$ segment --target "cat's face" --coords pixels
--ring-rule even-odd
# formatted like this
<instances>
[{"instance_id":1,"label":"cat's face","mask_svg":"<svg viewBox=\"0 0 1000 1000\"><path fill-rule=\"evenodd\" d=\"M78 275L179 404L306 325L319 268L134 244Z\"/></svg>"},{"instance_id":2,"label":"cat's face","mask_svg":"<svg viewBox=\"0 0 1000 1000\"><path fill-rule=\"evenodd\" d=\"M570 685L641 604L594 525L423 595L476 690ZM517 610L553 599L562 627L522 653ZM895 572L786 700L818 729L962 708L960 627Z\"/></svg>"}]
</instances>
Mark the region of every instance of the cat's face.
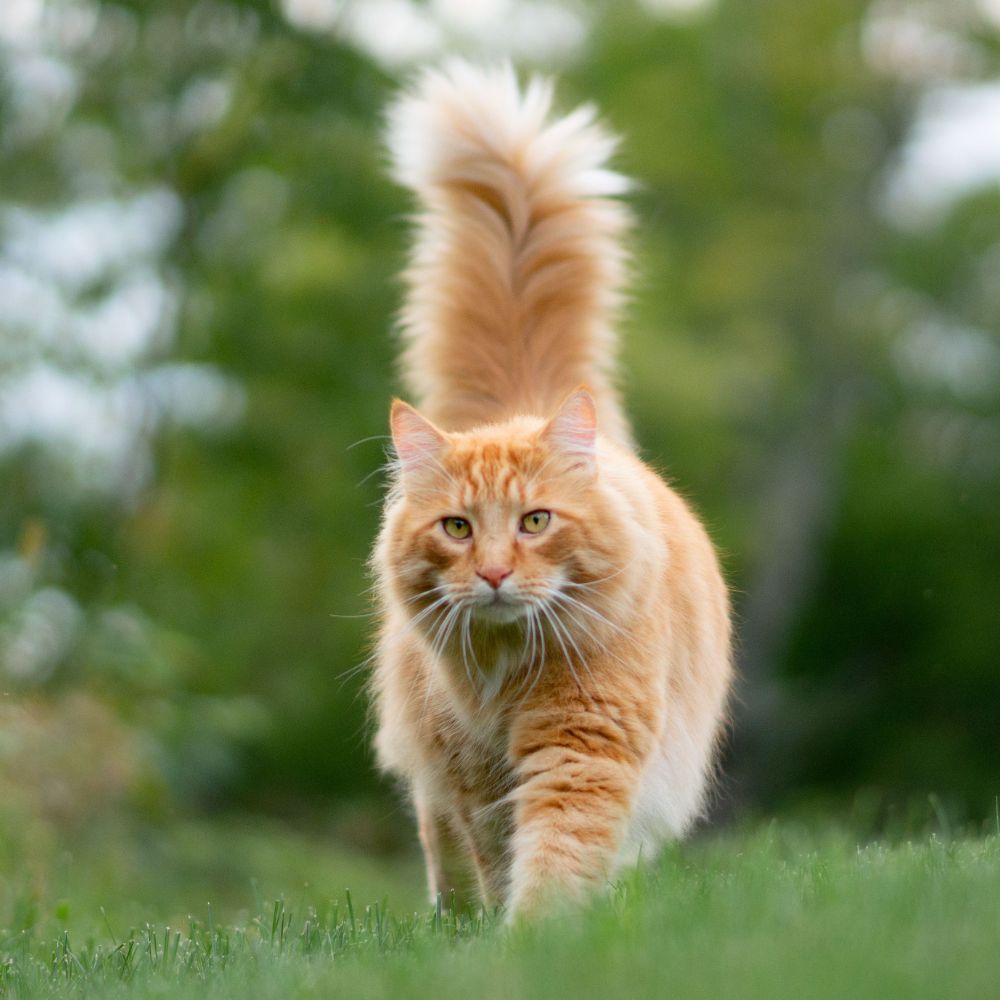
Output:
<instances>
[{"instance_id":1,"label":"cat's face","mask_svg":"<svg viewBox=\"0 0 1000 1000\"><path fill-rule=\"evenodd\" d=\"M586 588L612 571L614 541L594 510L593 488L597 476L593 404L586 393L571 398L549 423L525 418L478 432L445 435L410 408L398 403L393 414L393 434L401 464L403 508L393 524L391 561L396 579L415 613L433 607L429 622L454 609L470 612L477 622L505 625L529 617L569 611L586 596Z\"/></svg>"}]
</instances>

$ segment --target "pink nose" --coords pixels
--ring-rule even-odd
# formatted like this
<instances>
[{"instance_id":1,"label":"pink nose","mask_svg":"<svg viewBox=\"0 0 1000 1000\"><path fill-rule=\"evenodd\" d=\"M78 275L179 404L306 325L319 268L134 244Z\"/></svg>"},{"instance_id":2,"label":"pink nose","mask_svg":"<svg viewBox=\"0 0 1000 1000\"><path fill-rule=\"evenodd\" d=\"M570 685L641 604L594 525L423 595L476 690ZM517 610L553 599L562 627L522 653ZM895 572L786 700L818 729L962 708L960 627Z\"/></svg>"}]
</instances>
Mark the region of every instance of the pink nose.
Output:
<instances>
[{"instance_id":1,"label":"pink nose","mask_svg":"<svg viewBox=\"0 0 1000 1000\"><path fill-rule=\"evenodd\" d=\"M503 581L511 574L512 570L498 567L490 567L477 570L477 575L488 582L494 589L498 589Z\"/></svg>"}]
</instances>

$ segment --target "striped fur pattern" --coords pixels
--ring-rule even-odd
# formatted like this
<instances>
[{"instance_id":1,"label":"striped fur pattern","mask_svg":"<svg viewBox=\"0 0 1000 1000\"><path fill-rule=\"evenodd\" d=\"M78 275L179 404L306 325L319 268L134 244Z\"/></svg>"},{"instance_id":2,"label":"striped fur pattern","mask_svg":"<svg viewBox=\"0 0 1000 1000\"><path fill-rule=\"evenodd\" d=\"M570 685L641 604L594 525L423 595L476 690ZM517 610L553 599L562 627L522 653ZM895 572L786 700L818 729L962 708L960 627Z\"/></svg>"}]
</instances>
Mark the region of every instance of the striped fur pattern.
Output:
<instances>
[{"instance_id":1,"label":"striped fur pattern","mask_svg":"<svg viewBox=\"0 0 1000 1000\"><path fill-rule=\"evenodd\" d=\"M398 462L373 560L382 619L373 681L379 763L404 781L415 808L432 893L505 905L512 919L581 899L638 857L651 858L666 839L683 835L704 807L731 677L728 596L710 540L690 509L634 452L613 381L615 343L611 331L623 277L626 213L613 197L627 185L605 165L614 145L587 109L553 118L550 84L534 79L521 90L511 69L485 70L457 63L424 74L390 113L390 142L397 178L415 191L421 206L404 310L404 374L419 408L397 401L390 416Z\"/></svg>"}]
</instances>

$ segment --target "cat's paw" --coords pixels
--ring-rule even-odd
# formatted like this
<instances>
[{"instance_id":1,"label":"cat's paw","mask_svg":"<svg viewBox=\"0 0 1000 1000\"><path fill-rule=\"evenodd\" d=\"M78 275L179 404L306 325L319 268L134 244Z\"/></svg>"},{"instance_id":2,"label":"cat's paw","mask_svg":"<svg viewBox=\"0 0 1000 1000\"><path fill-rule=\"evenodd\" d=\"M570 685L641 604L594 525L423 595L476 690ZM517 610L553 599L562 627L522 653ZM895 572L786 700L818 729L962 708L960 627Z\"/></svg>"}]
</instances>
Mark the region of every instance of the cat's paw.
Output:
<instances>
[{"instance_id":1,"label":"cat's paw","mask_svg":"<svg viewBox=\"0 0 1000 1000\"><path fill-rule=\"evenodd\" d=\"M509 927L513 927L535 923L570 912L578 908L587 899L589 885L578 879L565 879L559 880L548 877L515 884L508 901L505 922Z\"/></svg>"}]
</instances>

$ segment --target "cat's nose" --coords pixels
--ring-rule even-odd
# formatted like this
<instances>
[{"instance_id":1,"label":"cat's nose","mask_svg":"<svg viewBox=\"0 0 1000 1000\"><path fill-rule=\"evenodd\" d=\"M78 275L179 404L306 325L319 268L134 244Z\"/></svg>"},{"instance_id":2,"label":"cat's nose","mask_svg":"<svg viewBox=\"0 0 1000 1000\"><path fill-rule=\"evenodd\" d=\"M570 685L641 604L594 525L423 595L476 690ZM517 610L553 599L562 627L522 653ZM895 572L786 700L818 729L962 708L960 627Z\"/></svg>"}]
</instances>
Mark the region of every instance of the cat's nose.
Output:
<instances>
[{"instance_id":1,"label":"cat's nose","mask_svg":"<svg viewBox=\"0 0 1000 1000\"><path fill-rule=\"evenodd\" d=\"M476 570L477 575L488 582L492 588L498 589L505 578L511 575L512 571L511 569L500 567L489 567Z\"/></svg>"}]
</instances>

